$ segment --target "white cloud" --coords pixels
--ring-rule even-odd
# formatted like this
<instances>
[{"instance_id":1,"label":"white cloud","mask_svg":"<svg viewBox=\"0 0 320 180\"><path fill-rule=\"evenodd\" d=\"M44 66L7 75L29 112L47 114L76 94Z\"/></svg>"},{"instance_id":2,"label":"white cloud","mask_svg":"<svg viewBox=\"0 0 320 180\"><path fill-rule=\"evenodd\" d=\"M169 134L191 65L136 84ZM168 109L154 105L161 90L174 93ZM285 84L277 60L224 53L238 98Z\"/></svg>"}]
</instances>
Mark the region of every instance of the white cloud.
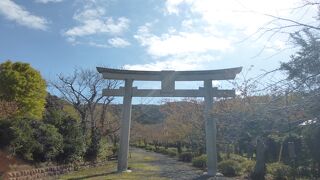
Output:
<instances>
[{"instance_id":1,"label":"white cloud","mask_svg":"<svg viewBox=\"0 0 320 180\"><path fill-rule=\"evenodd\" d=\"M120 34L127 30L129 26L129 19L125 18L126 17L121 17L116 20L115 20L111 17L107 17L106 14L106 10L102 8L95 8L89 7L75 13L73 18L78 22L81 24L72 28L66 31L65 34L68 36L85 36L95 34L103 33L116 34Z\"/></svg>"},{"instance_id":2,"label":"white cloud","mask_svg":"<svg viewBox=\"0 0 320 180\"><path fill-rule=\"evenodd\" d=\"M32 14L21 6L17 4L11 0L0 0L0 14L4 15L8 20L14 21L19 24L33 29L46 30L47 28L48 22L45 18L37 16Z\"/></svg>"},{"instance_id":3,"label":"white cloud","mask_svg":"<svg viewBox=\"0 0 320 180\"><path fill-rule=\"evenodd\" d=\"M112 38L108 40L108 43L113 47L119 48L123 48L126 47L130 45L130 42L129 42L122 38L116 37L114 38Z\"/></svg>"},{"instance_id":4,"label":"white cloud","mask_svg":"<svg viewBox=\"0 0 320 180\"><path fill-rule=\"evenodd\" d=\"M211 67L206 66L206 64L215 61L219 59L219 58L214 56L210 54L186 54L184 55L177 55L164 59L157 59L152 62L150 62L143 64L127 64L123 67L126 69L133 70L192 70L207 69Z\"/></svg>"},{"instance_id":5,"label":"white cloud","mask_svg":"<svg viewBox=\"0 0 320 180\"><path fill-rule=\"evenodd\" d=\"M296 20L303 22L310 22L315 15L316 9L298 9L294 10L295 7L301 6L304 2L300 0L270 0L266 1L248 0L226 0L222 1L202 0L166 0L166 13L171 14L178 14L182 11L187 11L191 17L199 17L207 26L209 30L220 28L228 29L228 31L240 31L246 35L250 35L262 27L272 19L264 14L268 14ZM268 27L275 26L279 26L279 24L269 24ZM283 21L280 25L284 25L287 23Z\"/></svg>"},{"instance_id":6,"label":"white cloud","mask_svg":"<svg viewBox=\"0 0 320 180\"><path fill-rule=\"evenodd\" d=\"M205 53L209 51L225 51L231 49L231 42L226 38L214 36L214 35L197 32L177 32L172 30L167 33L162 34L159 36L152 34L149 29L151 24L147 24L140 27L137 33L134 37L139 41L141 45L146 47L149 54L153 56L157 56L161 57L164 56L181 55L193 53Z\"/></svg>"},{"instance_id":7,"label":"white cloud","mask_svg":"<svg viewBox=\"0 0 320 180\"><path fill-rule=\"evenodd\" d=\"M62 0L35 0L36 3L41 3L45 4L50 3L56 3L64 1Z\"/></svg>"},{"instance_id":8,"label":"white cloud","mask_svg":"<svg viewBox=\"0 0 320 180\"><path fill-rule=\"evenodd\" d=\"M106 20L98 19L87 19L81 20L82 25L74 27L70 29L65 32L65 35L70 36L84 36L98 34L104 33L115 34L120 34L127 30L129 26L129 19L122 17L119 18L115 21L112 17L108 17Z\"/></svg>"},{"instance_id":9,"label":"white cloud","mask_svg":"<svg viewBox=\"0 0 320 180\"><path fill-rule=\"evenodd\" d=\"M91 46L100 47L125 47L131 44L118 36L123 35L125 31L129 29L130 20L125 17L114 18L114 17L107 16L105 6L102 6L100 0L88 0L83 4L82 8L78 9L74 14L73 19L79 24L67 30L63 34L67 37L67 41L74 45L81 44L86 44ZM101 39L107 39L108 36L111 37L108 41L101 43Z\"/></svg>"},{"instance_id":10,"label":"white cloud","mask_svg":"<svg viewBox=\"0 0 320 180\"><path fill-rule=\"evenodd\" d=\"M178 15L180 11L179 6L183 3L192 3L193 0L167 0L165 4L166 6L166 10L168 14L174 14Z\"/></svg>"}]
</instances>

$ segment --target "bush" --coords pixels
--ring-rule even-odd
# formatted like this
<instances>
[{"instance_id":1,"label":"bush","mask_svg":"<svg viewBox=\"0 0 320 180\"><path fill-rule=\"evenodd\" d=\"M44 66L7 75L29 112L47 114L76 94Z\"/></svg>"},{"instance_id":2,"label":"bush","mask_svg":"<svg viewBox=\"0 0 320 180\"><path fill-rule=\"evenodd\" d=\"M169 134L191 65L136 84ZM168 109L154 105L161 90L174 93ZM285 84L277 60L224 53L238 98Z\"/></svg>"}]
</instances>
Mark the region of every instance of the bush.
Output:
<instances>
[{"instance_id":1,"label":"bush","mask_svg":"<svg viewBox=\"0 0 320 180\"><path fill-rule=\"evenodd\" d=\"M205 169L207 166L207 157L206 155L203 155L193 158L192 163L193 166L196 167Z\"/></svg>"},{"instance_id":2,"label":"bush","mask_svg":"<svg viewBox=\"0 0 320 180\"><path fill-rule=\"evenodd\" d=\"M145 149L149 151L155 151L156 150L155 146L150 145L146 145L148 146L145 146Z\"/></svg>"},{"instance_id":3,"label":"bush","mask_svg":"<svg viewBox=\"0 0 320 180\"><path fill-rule=\"evenodd\" d=\"M97 161L98 159L99 149L100 151L101 145L101 135L100 131L96 128L95 128L92 133L90 138L91 140L91 141L88 148L87 149L85 155L85 159L88 161Z\"/></svg>"},{"instance_id":4,"label":"bush","mask_svg":"<svg viewBox=\"0 0 320 180\"><path fill-rule=\"evenodd\" d=\"M166 152L166 154L170 156L171 157L177 156L178 152L177 154L177 149L175 148L168 148Z\"/></svg>"},{"instance_id":5,"label":"bush","mask_svg":"<svg viewBox=\"0 0 320 180\"><path fill-rule=\"evenodd\" d=\"M224 176L231 177L235 176L239 174L240 174L240 168L241 170L240 166L239 162L238 162L234 160L228 159L230 160L225 160L220 162L218 165L218 167L220 171Z\"/></svg>"},{"instance_id":6,"label":"bush","mask_svg":"<svg viewBox=\"0 0 320 180\"><path fill-rule=\"evenodd\" d=\"M67 117L63 118L61 126L59 128L59 132L62 134L64 147L63 148L63 152L59 154L59 158L58 158L60 162L68 163L81 160L83 155L85 151L85 144L83 135L81 130L80 123L79 123L74 119L70 117Z\"/></svg>"},{"instance_id":7,"label":"bush","mask_svg":"<svg viewBox=\"0 0 320 180\"><path fill-rule=\"evenodd\" d=\"M192 153L190 152L184 152L180 154L179 155L179 160L185 162L191 162L192 160Z\"/></svg>"},{"instance_id":8,"label":"bush","mask_svg":"<svg viewBox=\"0 0 320 180\"><path fill-rule=\"evenodd\" d=\"M159 147L158 150L156 148L156 152L163 154L167 153L166 152L166 149L163 147Z\"/></svg>"},{"instance_id":9,"label":"bush","mask_svg":"<svg viewBox=\"0 0 320 180\"><path fill-rule=\"evenodd\" d=\"M282 163L272 163L267 165L267 173L272 175L273 179L276 180L285 180L289 179L291 170L290 166L286 165Z\"/></svg>"},{"instance_id":10,"label":"bush","mask_svg":"<svg viewBox=\"0 0 320 180\"><path fill-rule=\"evenodd\" d=\"M33 160L33 155L32 155L35 150L41 146L36 140L34 137L35 130L34 129L31 125L32 121L28 119L15 119L17 120L13 120L11 128L13 133L13 139L10 143L10 151L15 155L16 155L25 160Z\"/></svg>"},{"instance_id":11,"label":"bush","mask_svg":"<svg viewBox=\"0 0 320 180\"><path fill-rule=\"evenodd\" d=\"M100 142L100 148L98 154L98 159L99 161L103 161L107 159L108 156L112 155L113 152L112 151L109 146L106 138L102 138Z\"/></svg>"},{"instance_id":12,"label":"bush","mask_svg":"<svg viewBox=\"0 0 320 180\"><path fill-rule=\"evenodd\" d=\"M11 128L12 124L13 123L9 120L0 120L0 148L4 148L4 147L8 146L13 139L14 137L14 133Z\"/></svg>"},{"instance_id":13,"label":"bush","mask_svg":"<svg viewBox=\"0 0 320 180\"><path fill-rule=\"evenodd\" d=\"M34 133L34 137L37 141L39 144L33 153L33 159L36 161L42 161L42 162L55 160L55 159L60 152L62 152L63 148L63 138L61 134L59 133L57 127L56 129L53 125L47 124L39 123L33 128L36 128Z\"/></svg>"},{"instance_id":14,"label":"bush","mask_svg":"<svg viewBox=\"0 0 320 180\"><path fill-rule=\"evenodd\" d=\"M249 175L253 172L255 164L255 161L250 160L246 160L240 163L241 170L241 174L244 175Z\"/></svg>"}]
</instances>

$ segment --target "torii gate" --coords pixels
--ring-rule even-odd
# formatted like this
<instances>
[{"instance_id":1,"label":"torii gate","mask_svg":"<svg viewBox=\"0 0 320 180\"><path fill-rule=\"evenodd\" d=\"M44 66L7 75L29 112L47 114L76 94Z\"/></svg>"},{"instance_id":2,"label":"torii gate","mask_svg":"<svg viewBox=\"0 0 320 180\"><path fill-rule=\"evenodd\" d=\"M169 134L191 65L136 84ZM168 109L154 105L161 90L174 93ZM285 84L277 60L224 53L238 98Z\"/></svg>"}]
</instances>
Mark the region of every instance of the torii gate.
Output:
<instances>
[{"instance_id":1,"label":"torii gate","mask_svg":"<svg viewBox=\"0 0 320 180\"><path fill-rule=\"evenodd\" d=\"M123 103L122 118L120 124L120 148L118 154L118 172L122 172L127 171L128 165L128 157L130 133L132 97L204 97L205 103L204 118L205 116L206 148L206 152L208 160L207 164L208 168L208 175L215 176L217 171L217 160L216 137L216 121L212 116L211 112L213 108L213 97L231 97L235 96L235 90L219 90L216 88L212 87L212 80L226 80L235 79L236 75L241 72L242 67L215 70L195 71L143 71L123 70L97 67L98 72L102 74L104 79L125 80L125 87L121 87L118 89L103 89L103 96L123 96ZM199 87L199 89L177 90L175 88L175 81L204 81L204 87ZM161 81L161 89L139 89L136 87L132 87L133 81Z\"/></svg>"}]
</instances>

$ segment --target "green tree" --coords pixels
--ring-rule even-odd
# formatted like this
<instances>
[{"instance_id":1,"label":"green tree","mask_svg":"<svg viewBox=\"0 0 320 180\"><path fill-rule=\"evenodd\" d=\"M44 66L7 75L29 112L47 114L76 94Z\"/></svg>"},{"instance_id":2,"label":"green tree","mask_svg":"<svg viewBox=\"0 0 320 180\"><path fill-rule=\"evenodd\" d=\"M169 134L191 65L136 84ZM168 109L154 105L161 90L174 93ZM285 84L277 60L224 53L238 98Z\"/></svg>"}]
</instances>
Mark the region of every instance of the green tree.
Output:
<instances>
[{"instance_id":1,"label":"green tree","mask_svg":"<svg viewBox=\"0 0 320 180\"><path fill-rule=\"evenodd\" d=\"M17 116L24 117L39 119L41 118L44 110L46 93L46 84L45 80L41 77L40 73L33 68L27 63L6 61L0 65L0 100L11 102L16 102L18 106Z\"/></svg>"},{"instance_id":2,"label":"green tree","mask_svg":"<svg viewBox=\"0 0 320 180\"><path fill-rule=\"evenodd\" d=\"M43 122L33 124L36 129L34 133L34 138L39 144L33 153L33 159L36 161L42 161L42 162L55 160L59 153L61 153L63 149L63 136L59 133L57 128L52 125L48 124L44 124Z\"/></svg>"},{"instance_id":3,"label":"green tree","mask_svg":"<svg viewBox=\"0 0 320 180\"><path fill-rule=\"evenodd\" d=\"M28 160L33 160L33 152L42 145L34 139L34 134L36 130L30 125L32 124L32 120L28 119L16 119L11 122L10 130L12 130L13 136L13 138L10 143L10 150L14 156L15 155L16 155L23 159Z\"/></svg>"},{"instance_id":4,"label":"green tree","mask_svg":"<svg viewBox=\"0 0 320 180\"><path fill-rule=\"evenodd\" d=\"M84 154L86 148L85 146L84 137L81 130L81 126L79 122L71 117L69 116L63 118L59 127L59 131L63 137L63 142L64 146L63 147L63 151L59 154L58 159L61 162L74 162L72 161L80 160Z\"/></svg>"}]
</instances>

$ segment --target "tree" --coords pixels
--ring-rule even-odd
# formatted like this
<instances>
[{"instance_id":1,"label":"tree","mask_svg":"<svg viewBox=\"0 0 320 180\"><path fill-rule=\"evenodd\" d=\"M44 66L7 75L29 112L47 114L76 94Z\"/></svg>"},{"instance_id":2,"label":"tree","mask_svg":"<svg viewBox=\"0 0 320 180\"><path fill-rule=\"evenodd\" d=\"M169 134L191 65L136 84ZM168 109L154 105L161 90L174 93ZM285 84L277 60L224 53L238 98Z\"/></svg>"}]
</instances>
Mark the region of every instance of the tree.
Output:
<instances>
[{"instance_id":1,"label":"tree","mask_svg":"<svg viewBox=\"0 0 320 180\"><path fill-rule=\"evenodd\" d=\"M63 137L63 150L58 156L58 161L66 163L69 162L73 162L77 160L81 160L85 151L85 147L84 138L81 129L80 125L77 120L74 119L68 116L65 117L64 116L59 127L59 131L60 133Z\"/></svg>"},{"instance_id":2,"label":"tree","mask_svg":"<svg viewBox=\"0 0 320 180\"><path fill-rule=\"evenodd\" d=\"M103 79L102 75L95 70L85 69L75 69L74 73L68 76L64 76L60 74L57 81L52 81L50 84L59 91L63 99L70 103L76 109L80 116L81 123L82 129L84 136L90 138L86 155L90 160L94 160L97 156L100 145L101 135L107 135L111 132L114 133L115 131L109 129L106 125L110 124L107 117L107 108L114 98L107 96L103 96L102 91L104 89L114 89L119 85L119 81L111 80L107 80Z\"/></svg>"},{"instance_id":3,"label":"tree","mask_svg":"<svg viewBox=\"0 0 320 180\"><path fill-rule=\"evenodd\" d=\"M18 107L16 103L14 102L9 102L1 100L0 101L0 119L5 119L9 118L13 116L17 113Z\"/></svg>"},{"instance_id":4,"label":"tree","mask_svg":"<svg viewBox=\"0 0 320 180\"><path fill-rule=\"evenodd\" d=\"M281 63L281 70L286 71L288 75L288 80L293 80L299 88L303 88L308 91L320 88L320 50L320 36L317 34L306 29L302 32L297 32L292 34L291 36L293 39L295 44L299 47L299 51L292 55L290 61L286 63Z\"/></svg>"},{"instance_id":5,"label":"tree","mask_svg":"<svg viewBox=\"0 0 320 180\"><path fill-rule=\"evenodd\" d=\"M52 125L43 123L42 122L40 123L35 123L32 127L36 129L34 133L34 137L37 141L39 144L33 153L33 158L35 161L42 162L55 160L59 153L61 153L63 149L63 136L59 133L57 128Z\"/></svg>"},{"instance_id":6,"label":"tree","mask_svg":"<svg viewBox=\"0 0 320 180\"><path fill-rule=\"evenodd\" d=\"M48 94L46 99L47 103L46 104L46 108L44 117L43 122L54 126L58 129L58 132L62 135L63 139L63 148L57 157L58 162L68 163L73 162L77 160L81 160L84 153L85 149L84 137L81 130L81 126L78 119L72 117L69 111L65 111L64 106L67 106L65 102L61 99L56 96Z\"/></svg>"},{"instance_id":7,"label":"tree","mask_svg":"<svg viewBox=\"0 0 320 180\"><path fill-rule=\"evenodd\" d=\"M0 65L0 100L10 102L14 102L17 104L18 108L16 115L22 117L26 117L38 119L41 119L44 110L46 93L46 84L45 80L41 77L40 73L34 69L27 63L6 61Z\"/></svg>"},{"instance_id":8,"label":"tree","mask_svg":"<svg viewBox=\"0 0 320 180\"><path fill-rule=\"evenodd\" d=\"M71 104L77 111L80 115L83 131L87 133L87 127L90 127L93 132L97 126L97 123L104 124L106 116L106 110L108 106L114 98L102 95L102 89L114 89L119 85L119 81L109 80L105 80L97 71L88 69L75 69L72 75L66 76L60 74L57 81L51 81L51 85L60 92L62 98ZM101 108L98 113L98 107L102 107Z\"/></svg>"}]
</instances>

